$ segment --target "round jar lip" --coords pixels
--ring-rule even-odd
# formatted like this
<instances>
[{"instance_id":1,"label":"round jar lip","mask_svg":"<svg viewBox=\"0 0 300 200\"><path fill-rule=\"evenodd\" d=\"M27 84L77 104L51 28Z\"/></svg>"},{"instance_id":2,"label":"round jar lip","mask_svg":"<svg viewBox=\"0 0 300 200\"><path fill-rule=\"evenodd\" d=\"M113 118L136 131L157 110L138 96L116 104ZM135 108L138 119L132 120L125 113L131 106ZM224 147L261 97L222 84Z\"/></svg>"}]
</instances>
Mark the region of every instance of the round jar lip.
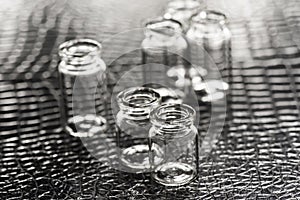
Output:
<instances>
[{"instance_id":1,"label":"round jar lip","mask_svg":"<svg viewBox=\"0 0 300 200\"><path fill-rule=\"evenodd\" d=\"M214 22L215 23L219 23L223 25L227 23L227 16L225 14L218 11L212 10L202 10L201 12L196 14L192 16L191 21L194 23L200 23L206 21Z\"/></svg>"},{"instance_id":2,"label":"round jar lip","mask_svg":"<svg viewBox=\"0 0 300 200\"><path fill-rule=\"evenodd\" d=\"M96 55L99 57L102 49L102 45L98 42L96 40L90 39L73 39L67 41L63 43L59 46L59 56L63 59L61 60L75 59L76 62L85 61L88 57L92 57ZM81 47L82 49L79 48Z\"/></svg>"},{"instance_id":3,"label":"round jar lip","mask_svg":"<svg viewBox=\"0 0 300 200\"><path fill-rule=\"evenodd\" d=\"M182 33L182 24L178 21L174 19L170 18L158 17L160 18L151 19L145 22L144 25L146 29L145 34L146 36L148 32L148 31L161 32L159 31L165 30L164 34L165 33L168 35L172 36L177 33ZM169 30L169 32L166 31L167 30Z\"/></svg>"},{"instance_id":4,"label":"round jar lip","mask_svg":"<svg viewBox=\"0 0 300 200\"><path fill-rule=\"evenodd\" d=\"M190 106L186 104L168 103L166 104L162 104L162 105L155 108L150 112L150 121L153 125L158 126L185 126L192 125L194 121L196 115L196 111Z\"/></svg>"},{"instance_id":5,"label":"round jar lip","mask_svg":"<svg viewBox=\"0 0 300 200\"><path fill-rule=\"evenodd\" d=\"M188 0L184 1L180 0L176 0L169 2L168 5L169 8L167 9L174 9L178 10L182 9L184 10L191 9L195 9L200 8L201 4L198 1L194 0Z\"/></svg>"},{"instance_id":6,"label":"round jar lip","mask_svg":"<svg viewBox=\"0 0 300 200\"><path fill-rule=\"evenodd\" d=\"M128 109L133 108L146 108L151 107L159 103L161 98L158 92L157 93L154 89L145 87L133 87L124 90L117 95L117 101L120 107L124 107ZM141 97L145 99L145 102L134 102L139 99L137 98L140 97Z\"/></svg>"}]
</instances>

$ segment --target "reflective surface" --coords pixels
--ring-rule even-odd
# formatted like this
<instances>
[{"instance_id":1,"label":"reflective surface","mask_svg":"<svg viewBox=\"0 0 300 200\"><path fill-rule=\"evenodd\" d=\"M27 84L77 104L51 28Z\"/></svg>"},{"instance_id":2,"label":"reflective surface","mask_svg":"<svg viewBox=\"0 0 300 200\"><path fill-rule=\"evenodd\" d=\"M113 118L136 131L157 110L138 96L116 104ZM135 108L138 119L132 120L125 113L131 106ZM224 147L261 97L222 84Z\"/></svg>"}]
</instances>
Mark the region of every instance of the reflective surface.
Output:
<instances>
[{"instance_id":1,"label":"reflective surface","mask_svg":"<svg viewBox=\"0 0 300 200\"><path fill-rule=\"evenodd\" d=\"M220 139L216 149L201 161L199 176L187 185L175 188L162 186L150 182L148 174L135 175L127 173L121 173L109 167L103 158L112 152L110 145L114 140L104 140L107 136L100 134L98 139L105 142L99 144L94 140L100 159L94 159L82 144L81 140L57 130L60 125L59 118L58 93L57 64L59 60L57 53L57 46L68 39L84 36L100 41L120 31L141 26L141 20L160 15L167 2L160 0L145 1L141 4L137 0L119 1L112 0L68 1L38 1L3 0L1 4L0 12L1 22L1 50L0 61L1 65L0 101L1 125L0 194L2 199L121 199L222 199L230 198L241 199L294 199L299 198L298 164L300 147L298 132L300 128L298 95L300 86L299 77L299 1L267 0L260 1L214 0L207 2L210 9L222 10L229 15L232 38L232 52L234 63L233 78L230 84L232 91L232 117L230 129L224 130L224 136ZM144 36L140 34L121 38L110 42L103 54L105 60L127 46L138 45ZM130 59L123 60L111 66L114 76L120 74L120 62L126 70L132 61L141 63L138 56L131 55ZM209 114L202 113L202 130L208 125ZM108 122L113 123L112 117L107 117Z\"/></svg>"}]
</instances>

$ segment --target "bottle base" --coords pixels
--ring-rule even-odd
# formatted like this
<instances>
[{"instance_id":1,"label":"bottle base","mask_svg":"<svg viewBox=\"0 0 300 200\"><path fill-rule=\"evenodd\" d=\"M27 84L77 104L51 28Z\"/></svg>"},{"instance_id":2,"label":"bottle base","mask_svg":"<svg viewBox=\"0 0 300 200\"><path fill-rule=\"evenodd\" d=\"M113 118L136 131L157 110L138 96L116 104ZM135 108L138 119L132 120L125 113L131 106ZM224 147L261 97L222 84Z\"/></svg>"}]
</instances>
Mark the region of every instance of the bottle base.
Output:
<instances>
[{"instance_id":1,"label":"bottle base","mask_svg":"<svg viewBox=\"0 0 300 200\"><path fill-rule=\"evenodd\" d=\"M188 164L183 163L179 162L170 162L157 166L152 175L152 178L158 183L167 186L179 186L184 185L188 183L195 178L197 173L195 168Z\"/></svg>"},{"instance_id":2,"label":"bottle base","mask_svg":"<svg viewBox=\"0 0 300 200\"><path fill-rule=\"evenodd\" d=\"M107 127L107 123L106 119L100 116L96 116L92 114L88 114L86 115L77 115L73 117L72 117L68 120L68 124L65 128L66 131L71 135L77 137L91 137L97 133L105 131Z\"/></svg>"},{"instance_id":3,"label":"bottle base","mask_svg":"<svg viewBox=\"0 0 300 200\"><path fill-rule=\"evenodd\" d=\"M122 150L120 156L120 160L121 164L127 168L129 169L126 171L138 173L139 172L146 172L150 170L149 150L149 146L145 144L140 144L138 145L134 145ZM161 149L156 149L154 150L156 157L155 163L159 163L161 162L163 157L163 153Z\"/></svg>"}]
</instances>

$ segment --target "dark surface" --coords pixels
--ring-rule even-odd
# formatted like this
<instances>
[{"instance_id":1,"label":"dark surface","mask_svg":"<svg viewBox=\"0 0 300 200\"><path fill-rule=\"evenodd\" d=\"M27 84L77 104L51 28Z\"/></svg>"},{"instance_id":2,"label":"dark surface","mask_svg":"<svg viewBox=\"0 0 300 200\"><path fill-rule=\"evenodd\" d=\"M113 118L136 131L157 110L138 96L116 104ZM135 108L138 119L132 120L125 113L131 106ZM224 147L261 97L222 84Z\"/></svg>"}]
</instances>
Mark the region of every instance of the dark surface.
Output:
<instances>
[{"instance_id":1,"label":"dark surface","mask_svg":"<svg viewBox=\"0 0 300 200\"><path fill-rule=\"evenodd\" d=\"M218 7L230 16L230 25L233 35L232 43L233 65L233 79L230 83L232 90L232 101L230 105L232 115L216 147L206 158L201 161L199 177L187 186L176 188L167 188L151 183L148 175L133 175L119 172L109 167L105 161L96 159L86 150L80 139L69 136L59 130L59 119L57 77L56 71L58 62L57 47L63 41L77 37L88 37L101 41L115 33L140 26L144 19L160 14L165 3L157 0L139 2L134 0L126 1L73 1L1 1L2 6L0 14L0 65L0 106L0 199L179 199L293 199L300 198L299 154L300 150L300 54L299 50L300 38L300 1L257 1L253 4L248 1L218 1L209 3L208 8ZM115 41L104 47L103 57L106 62L123 48L140 42L137 37L132 36ZM112 79L117 79L121 66L115 63L110 66ZM108 145L97 146L100 155L107 155ZM130 62L140 62L138 57L131 60L122 60L123 64Z\"/></svg>"}]
</instances>

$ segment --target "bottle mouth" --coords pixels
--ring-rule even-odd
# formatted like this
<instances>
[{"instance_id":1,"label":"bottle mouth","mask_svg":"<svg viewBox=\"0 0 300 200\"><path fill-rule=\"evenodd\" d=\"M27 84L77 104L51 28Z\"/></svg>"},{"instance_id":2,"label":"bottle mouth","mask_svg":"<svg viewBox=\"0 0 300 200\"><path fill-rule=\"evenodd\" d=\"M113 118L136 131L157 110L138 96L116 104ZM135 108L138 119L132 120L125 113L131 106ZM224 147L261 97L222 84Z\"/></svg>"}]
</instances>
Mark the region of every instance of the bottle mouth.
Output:
<instances>
[{"instance_id":1,"label":"bottle mouth","mask_svg":"<svg viewBox=\"0 0 300 200\"><path fill-rule=\"evenodd\" d=\"M161 98L158 92L157 93L154 89L143 87L135 87L124 90L117 95L117 101L121 111L128 116L128 118L135 120L144 119L149 118L149 114L152 108L153 108L159 105L161 101Z\"/></svg>"},{"instance_id":2,"label":"bottle mouth","mask_svg":"<svg viewBox=\"0 0 300 200\"><path fill-rule=\"evenodd\" d=\"M166 130L168 129L172 130L176 129L180 129L186 127L190 127L194 122L196 112L191 106L184 104L176 104L170 103L172 104L164 104L152 110L150 114L150 120L153 125L159 127L161 127Z\"/></svg>"},{"instance_id":3,"label":"bottle mouth","mask_svg":"<svg viewBox=\"0 0 300 200\"><path fill-rule=\"evenodd\" d=\"M80 65L89 64L94 61L94 59L100 55L102 47L100 43L94 40L90 39L73 39L75 40L70 40L63 43L59 46L59 55L63 61L67 62L68 64L75 65Z\"/></svg>"},{"instance_id":4,"label":"bottle mouth","mask_svg":"<svg viewBox=\"0 0 300 200\"><path fill-rule=\"evenodd\" d=\"M172 19L167 19L161 17L156 19L147 21L145 24L146 29L145 34L146 36L150 36L155 34L160 35L168 36L169 37L177 35L182 33L182 25L179 21Z\"/></svg>"},{"instance_id":5,"label":"bottle mouth","mask_svg":"<svg viewBox=\"0 0 300 200\"><path fill-rule=\"evenodd\" d=\"M227 19L226 15L220 12L212 10L204 10L199 13L193 16L192 17L192 22L195 23L207 22L214 23L218 23L222 25L226 24L227 23Z\"/></svg>"},{"instance_id":6,"label":"bottle mouth","mask_svg":"<svg viewBox=\"0 0 300 200\"><path fill-rule=\"evenodd\" d=\"M184 0L186 1L178 0L174 0L176 1L172 1L168 4L168 8L171 9L179 11L191 10L196 9L200 9L200 5L201 6L199 2L195 0Z\"/></svg>"}]
</instances>

